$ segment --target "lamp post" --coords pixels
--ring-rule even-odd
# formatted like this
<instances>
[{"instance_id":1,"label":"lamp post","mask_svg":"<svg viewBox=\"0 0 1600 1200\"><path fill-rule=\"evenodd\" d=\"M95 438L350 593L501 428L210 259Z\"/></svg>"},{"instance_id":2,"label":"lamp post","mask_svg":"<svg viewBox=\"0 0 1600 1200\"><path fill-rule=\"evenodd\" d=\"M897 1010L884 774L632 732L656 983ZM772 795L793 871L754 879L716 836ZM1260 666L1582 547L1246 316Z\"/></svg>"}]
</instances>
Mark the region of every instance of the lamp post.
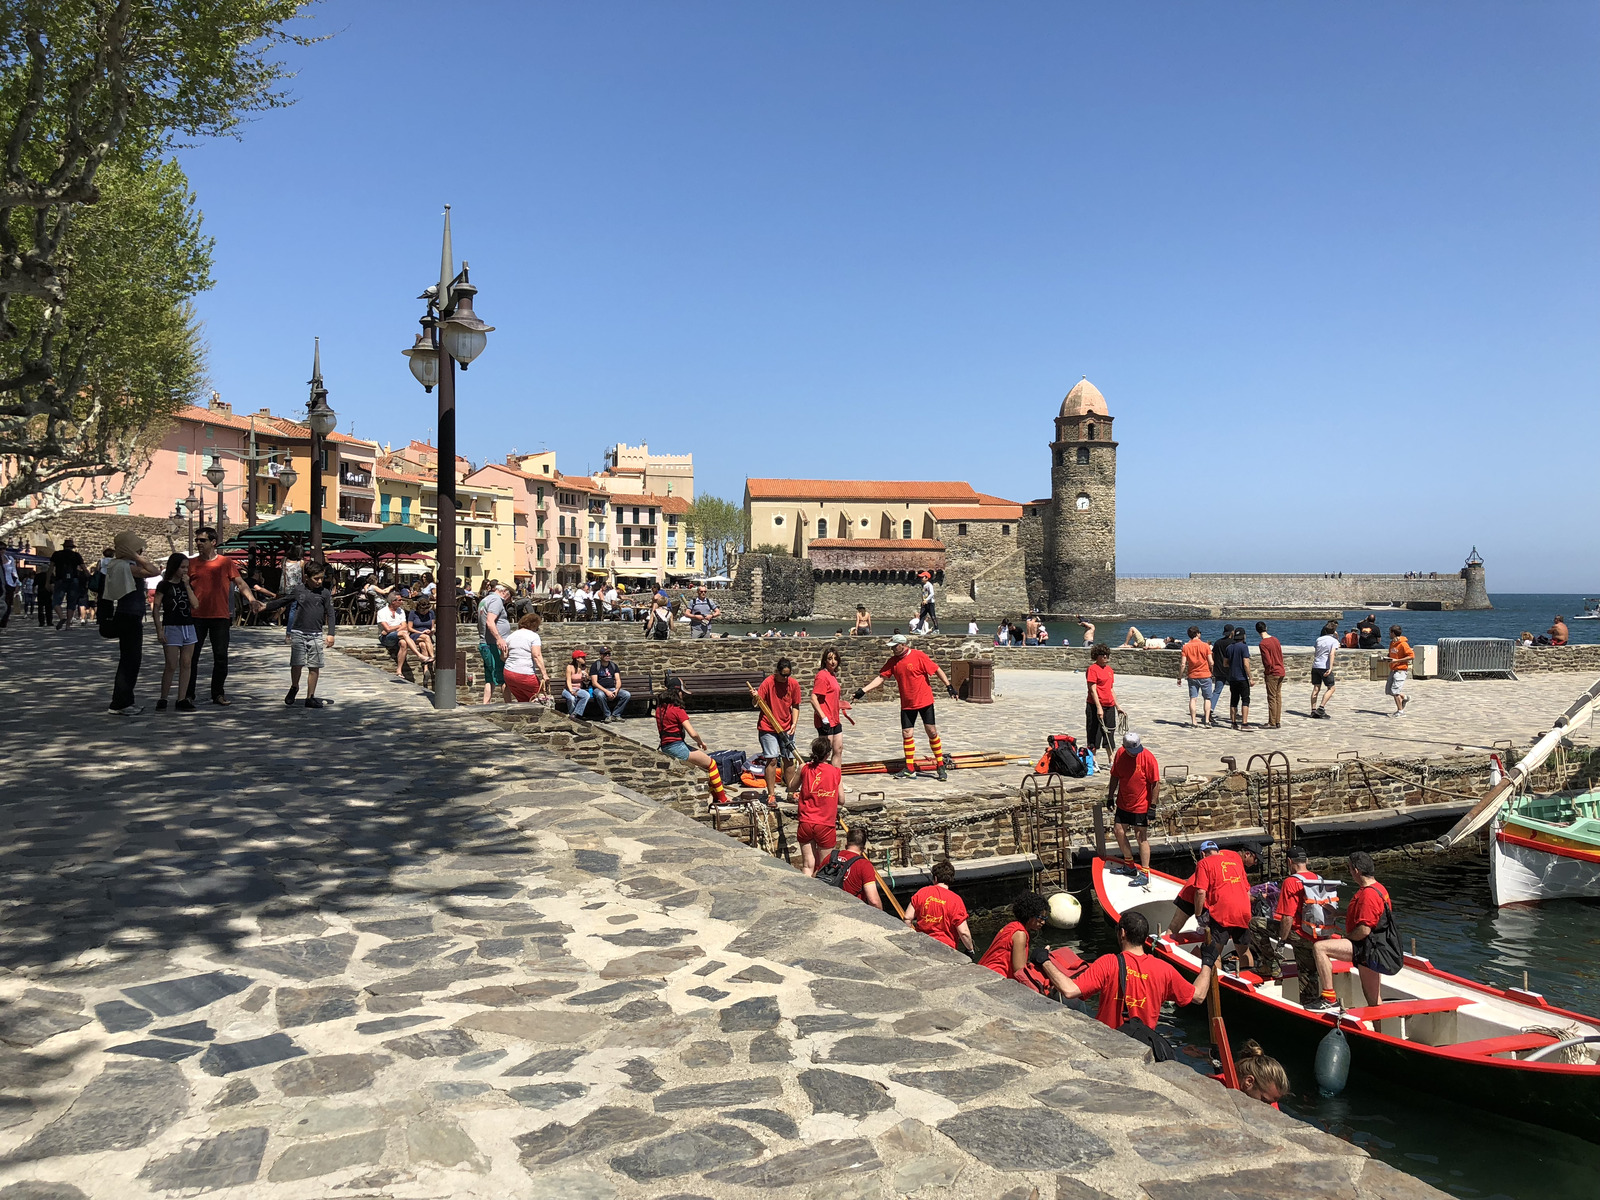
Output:
<instances>
[{"instance_id":1,"label":"lamp post","mask_svg":"<svg viewBox=\"0 0 1600 1200\"><path fill-rule=\"evenodd\" d=\"M189 516L189 552L193 554L193 533L195 522L197 502L200 525L205 525L203 492L197 500L196 487L192 482L188 487L187 501L184 509Z\"/></svg>"},{"instance_id":2,"label":"lamp post","mask_svg":"<svg viewBox=\"0 0 1600 1200\"><path fill-rule=\"evenodd\" d=\"M328 390L324 387L320 369L320 337L314 340L313 376L309 382L311 391L307 406L308 414L307 422L312 432L311 446L310 523L311 563L321 564L323 560L322 539L321 468L324 440L336 427L336 415L327 403Z\"/></svg>"},{"instance_id":3,"label":"lamp post","mask_svg":"<svg viewBox=\"0 0 1600 1200\"><path fill-rule=\"evenodd\" d=\"M481 353L493 328L480 321L472 307L477 290L470 282L466 261L455 275L449 205L445 206L439 282L419 296L428 303L414 345L402 352L408 359L411 372L429 393L438 388L437 432L438 436L436 590L441 614L436 639L435 708L443 710L456 707L456 630L459 614L456 587L456 455L455 366L459 363L463 371Z\"/></svg>"},{"instance_id":4,"label":"lamp post","mask_svg":"<svg viewBox=\"0 0 1600 1200\"><path fill-rule=\"evenodd\" d=\"M223 526L225 522L225 505L223 493L223 487L225 479L225 471L218 456L213 456L211 466L206 470L205 475L217 492L217 502L216 507L219 542L223 537Z\"/></svg>"}]
</instances>

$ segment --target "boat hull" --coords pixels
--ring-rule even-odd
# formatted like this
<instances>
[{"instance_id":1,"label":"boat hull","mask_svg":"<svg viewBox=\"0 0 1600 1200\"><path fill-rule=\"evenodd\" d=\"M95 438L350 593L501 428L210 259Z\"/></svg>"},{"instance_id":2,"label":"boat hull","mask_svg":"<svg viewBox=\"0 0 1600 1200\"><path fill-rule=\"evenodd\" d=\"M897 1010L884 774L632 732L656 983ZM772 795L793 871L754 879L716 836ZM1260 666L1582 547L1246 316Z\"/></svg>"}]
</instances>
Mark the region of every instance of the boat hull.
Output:
<instances>
[{"instance_id":1,"label":"boat hull","mask_svg":"<svg viewBox=\"0 0 1600 1200\"><path fill-rule=\"evenodd\" d=\"M1555 899L1600 898L1600 853L1557 846L1546 847L1518 834L1514 826L1503 826L1495 831L1490 843L1490 885L1493 902L1498 906L1541 902Z\"/></svg>"}]
</instances>

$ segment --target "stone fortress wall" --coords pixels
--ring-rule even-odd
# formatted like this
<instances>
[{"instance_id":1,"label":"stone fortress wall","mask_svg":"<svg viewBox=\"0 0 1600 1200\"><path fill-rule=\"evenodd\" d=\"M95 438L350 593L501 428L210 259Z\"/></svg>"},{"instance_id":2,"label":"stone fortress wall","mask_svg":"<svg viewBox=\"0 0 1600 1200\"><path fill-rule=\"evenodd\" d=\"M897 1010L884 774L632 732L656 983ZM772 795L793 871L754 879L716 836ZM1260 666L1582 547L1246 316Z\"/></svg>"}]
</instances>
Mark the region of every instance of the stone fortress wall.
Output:
<instances>
[{"instance_id":1,"label":"stone fortress wall","mask_svg":"<svg viewBox=\"0 0 1600 1200\"><path fill-rule=\"evenodd\" d=\"M1489 609L1483 568L1481 564L1422 578L1393 574L1345 574L1341 575L1257 573L1253 574L1201 573L1178 577L1119 577L1115 593L1119 605L1145 602L1227 606L1369 608L1385 603L1420 603L1454 609Z\"/></svg>"}]
</instances>

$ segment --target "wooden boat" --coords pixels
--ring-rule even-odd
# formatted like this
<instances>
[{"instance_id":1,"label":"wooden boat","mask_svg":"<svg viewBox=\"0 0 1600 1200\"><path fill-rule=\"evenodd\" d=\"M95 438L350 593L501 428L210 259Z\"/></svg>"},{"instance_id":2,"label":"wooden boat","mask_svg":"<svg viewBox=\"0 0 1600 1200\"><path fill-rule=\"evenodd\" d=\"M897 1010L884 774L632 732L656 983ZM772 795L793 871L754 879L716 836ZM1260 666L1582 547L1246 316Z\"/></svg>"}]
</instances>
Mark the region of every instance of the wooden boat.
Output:
<instances>
[{"instance_id":1,"label":"wooden boat","mask_svg":"<svg viewBox=\"0 0 1600 1200\"><path fill-rule=\"evenodd\" d=\"M1247 972L1220 975L1223 1002L1236 1033L1246 1033L1272 1048L1293 1040L1314 1045L1338 1021L1351 1045L1353 1072L1364 1072L1469 1105L1600 1142L1600 1020L1556 1008L1535 993L1515 988L1503 990L1448 974L1421 957L1406 954L1401 972L1383 978L1380 1004L1367 1006L1357 973L1347 963L1335 963L1334 981L1342 1011L1308 1011L1300 1005L1293 961L1285 962L1282 983ZM1127 910L1144 913L1156 935L1154 951L1192 979L1199 972L1199 929L1191 917L1175 937L1166 933L1183 880L1151 870L1147 887L1133 887L1133 878L1112 873L1103 859L1096 859L1091 870L1100 907L1114 920Z\"/></svg>"},{"instance_id":2,"label":"wooden boat","mask_svg":"<svg viewBox=\"0 0 1600 1200\"><path fill-rule=\"evenodd\" d=\"M1497 906L1570 898L1600 897L1600 793L1537 795L1523 792L1534 771L1554 753L1572 729L1592 718L1600 701L1600 684L1598 680L1567 709L1498 783L1436 845L1445 850L1488 824L1492 827L1489 858L1491 894Z\"/></svg>"}]
</instances>

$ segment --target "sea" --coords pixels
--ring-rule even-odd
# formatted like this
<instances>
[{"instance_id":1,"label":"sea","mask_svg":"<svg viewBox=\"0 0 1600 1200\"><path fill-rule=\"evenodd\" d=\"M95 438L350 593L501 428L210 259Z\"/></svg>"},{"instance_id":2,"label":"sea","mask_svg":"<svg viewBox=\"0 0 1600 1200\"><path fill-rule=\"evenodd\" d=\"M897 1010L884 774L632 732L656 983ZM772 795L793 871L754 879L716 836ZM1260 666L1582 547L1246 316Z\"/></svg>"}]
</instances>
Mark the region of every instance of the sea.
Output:
<instances>
[{"instance_id":1,"label":"sea","mask_svg":"<svg viewBox=\"0 0 1600 1200\"><path fill-rule=\"evenodd\" d=\"M1493 637L1514 639L1525 632L1538 636L1548 631L1557 615L1566 616L1573 644L1600 644L1600 620L1573 620L1585 608L1583 595L1491 593L1492 609L1474 611L1350 610L1343 611L1340 628L1346 631L1371 611L1387 636L1388 627L1399 623L1411 644L1432 643L1447 637ZM717 629L733 635L761 634L769 627L790 636L804 629L812 637L826 637L848 629L849 622L800 620L770 626L718 623ZM1134 623L1146 637L1174 636L1186 640L1187 626L1198 623L1209 640L1219 635L1223 621L1141 620ZM1321 632L1322 620L1269 620L1270 631L1288 646L1310 646ZM913 613L873 612L874 636L907 631ZM1082 644L1082 632L1075 622L1047 621L1052 643ZM1094 640L1116 646L1125 640L1129 622L1106 621L1097 623ZM942 633L966 634L967 623L945 613ZM979 636L992 639L1001 623L997 620L979 621ZM1244 619L1253 637L1257 616Z\"/></svg>"},{"instance_id":2,"label":"sea","mask_svg":"<svg viewBox=\"0 0 1600 1200\"><path fill-rule=\"evenodd\" d=\"M1311 1052L1263 1045L1288 1068L1292 1091L1280 1104L1284 1111L1367 1150L1370 1154L1448 1193L1473 1200L1593 1200L1600 1175L1600 1145L1479 1110L1355 1072L1341 1096L1322 1098L1315 1085ZM1390 891L1402 936L1444 971L1500 986L1527 985L1559 1007L1586 1014L1600 1013L1600 901L1563 901L1497 910L1489 898L1487 857L1474 855L1383 864L1380 877ZM1088 891L1079 895L1084 914L1076 931L1046 931L1050 945L1069 945L1087 961L1116 948L1111 924ZM1203 1011L1196 1005L1163 1020L1162 1031L1179 1047L1182 1060L1201 1073L1210 1074L1208 1029ZM970 922L979 947L986 945L1010 914L994 911L975 914ZM1256 1034L1234 1016L1227 1029L1234 1045Z\"/></svg>"}]
</instances>

